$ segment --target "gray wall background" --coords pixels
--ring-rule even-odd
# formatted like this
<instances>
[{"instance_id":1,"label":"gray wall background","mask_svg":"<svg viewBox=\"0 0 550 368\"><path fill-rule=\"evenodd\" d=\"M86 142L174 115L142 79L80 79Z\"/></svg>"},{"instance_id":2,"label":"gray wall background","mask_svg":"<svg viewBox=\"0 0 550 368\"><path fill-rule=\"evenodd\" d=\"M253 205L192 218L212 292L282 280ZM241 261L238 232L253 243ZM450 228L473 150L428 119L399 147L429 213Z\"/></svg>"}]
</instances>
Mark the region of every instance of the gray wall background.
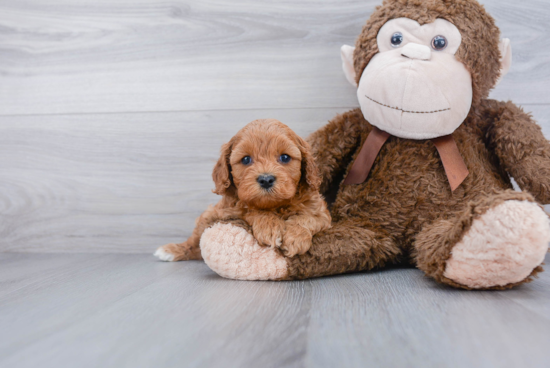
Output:
<instances>
[{"instance_id":1,"label":"gray wall background","mask_svg":"<svg viewBox=\"0 0 550 368\"><path fill-rule=\"evenodd\" d=\"M0 0L0 251L45 252L102 252L133 253L150 252L163 243L183 240L192 230L194 219L207 204L216 202L210 175L221 144L248 122L257 118L277 118L304 136L323 125L336 114L358 106L353 87L344 79L338 50L343 43L353 44L368 16L381 0L278 1L240 0L196 1L112 0L51 0ZM486 7L496 19L504 37L512 39L513 61L512 71L492 93L494 99L511 100L531 111L550 138L550 3L546 0L483 0Z\"/></svg>"}]
</instances>

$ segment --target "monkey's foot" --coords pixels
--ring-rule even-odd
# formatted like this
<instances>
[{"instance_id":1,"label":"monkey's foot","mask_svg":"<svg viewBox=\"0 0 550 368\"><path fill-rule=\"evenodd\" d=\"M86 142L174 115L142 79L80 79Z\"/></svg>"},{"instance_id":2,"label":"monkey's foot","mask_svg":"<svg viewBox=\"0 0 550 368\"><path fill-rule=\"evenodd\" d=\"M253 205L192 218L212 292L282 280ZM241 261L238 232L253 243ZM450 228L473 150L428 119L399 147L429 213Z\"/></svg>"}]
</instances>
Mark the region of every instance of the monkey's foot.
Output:
<instances>
[{"instance_id":1,"label":"monkey's foot","mask_svg":"<svg viewBox=\"0 0 550 368\"><path fill-rule=\"evenodd\" d=\"M509 200L491 209L474 221L460 242L455 245L451 252L451 256L447 262L444 276L458 283L471 288L485 288L510 285L521 283L533 273L535 269L541 265L548 250L548 243L550 239L550 227L548 215L535 203L525 201Z\"/></svg>"},{"instance_id":2,"label":"monkey's foot","mask_svg":"<svg viewBox=\"0 0 550 368\"><path fill-rule=\"evenodd\" d=\"M201 238L200 245L202 256L207 265L215 272L221 276L226 278L244 280L275 280L285 278L288 273L288 267L287 262L283 256L273 248L260 246L251 234L244 229L230 224L224 224L218 223L204 231Z\"/></svg>"}]
</instances>

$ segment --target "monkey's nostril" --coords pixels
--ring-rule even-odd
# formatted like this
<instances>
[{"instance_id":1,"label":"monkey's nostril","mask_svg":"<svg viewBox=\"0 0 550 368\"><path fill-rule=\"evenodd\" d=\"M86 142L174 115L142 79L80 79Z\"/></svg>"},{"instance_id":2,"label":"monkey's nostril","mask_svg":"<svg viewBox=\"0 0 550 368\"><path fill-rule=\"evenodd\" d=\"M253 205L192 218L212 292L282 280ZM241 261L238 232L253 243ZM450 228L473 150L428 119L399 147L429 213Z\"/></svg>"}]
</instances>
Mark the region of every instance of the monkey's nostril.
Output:
<instances>
[{"instance_id":1,"label":"monkey's nostril","mask_svg":"<svg viewBox=\"0 0 550 368\"><path fill-rule=\"evenodd\" d=\"M259 177L258 175L257 181L260 185L262 188L267 189L271 188L276 180L276 177L272 175L260 175Z\"/></svg>"}]
</instances>

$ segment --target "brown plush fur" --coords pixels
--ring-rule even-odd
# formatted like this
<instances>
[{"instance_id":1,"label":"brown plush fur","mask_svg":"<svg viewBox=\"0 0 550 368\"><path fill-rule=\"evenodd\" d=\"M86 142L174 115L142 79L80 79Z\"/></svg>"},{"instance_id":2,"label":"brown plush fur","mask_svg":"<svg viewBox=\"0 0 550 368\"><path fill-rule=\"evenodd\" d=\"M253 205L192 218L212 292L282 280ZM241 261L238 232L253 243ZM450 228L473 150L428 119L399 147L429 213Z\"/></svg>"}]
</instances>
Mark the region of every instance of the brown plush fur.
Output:
<instances>
[{"instance_id":1,"label":"brown plush fur","mask_svg":"<svg viewBox=\"0 0 550 368\"><path fill-rule=\"evenodd\" d=\"M333 227L316 235L310 252L289 261L289 279L304 278L373 269L388 264L410 261L438 281L458 287L465 287L443 277L446 261L454 244L460 240L474 219L506 200L550 201L550 193L542 188L550 184L550 146L538 128L522 110L511 104L484 100L480 110L472 110L469 117L453 135L470 173L460 187L452 194L438 152L430 140L411 140L391 137L381 150L365 184L344 186L340 184L372 127L363 117L359 109L338 116L326 126L309 137L323 180L321 187L323 191L330 191L333 185L339 186L336 199L332 207ZM534 183L532 194L514 192L507 173L518 172L517 165L531 175L522 179L516 176L518 183ZM537 134L517 138L506 129L498 129L497 125L509 127L520 125L532 126ZM527 153L523 150L508 151L506 147L517 146L539 146L538 150ZM495 154L501 150L507 152L505 161ZM509 167L500 161L522 162ZM529 163L533 161L539 164L535 167Z\"/></svg>"},{"instance_id":2,"label":"brown plush fur","mask_svg":"<svg viewBox=\"0 0 550 368\"><path fill-rule=\"evenodd\" d=\"M455 24L462 34L462 43L456 55L471 73L474 93L473 104L468 117L453 135L470 173L458 189L452 193L438 153L431 140L413 140L391 137L382 148L365 183L357 185L341 185L372 127L358 109L340 115L308 138L323 180L321 184L321 193L336 193L336 198L332 207L333 227L314 236L312 248L305 254L288 260L289 272L287 279L296 279L367 270L398 262L411 262L437 281L457 287L468 288L444 277L445 266L454 245L459 242L474 220L490 209L507 200L550 202L550 145L529 115L510 102L505 103L485 99L499 76L499 30L481 5L473 0L386 0L371 16L358 39L354 56L357 82L371 58L378 52L376 37L381 26L392 18L407 17L424 24L441 17ZM514 192L508 175L513 176L525 193ZM537 267L530 276L521 282L527 282L543 268ZM520 283L495 287L502 290Z\"/></svg>"},{"instance_id":3,"label":"brown plush fur","mask_svg":"<svg viewBox=\"0 0 550 368\"><path fill-rule=\"evenodd\" d=\"M205 229L218 221L231 222L249 229L260 244L279 248L285 256L292 257L297 254L303 254L310 248L313 235L320 231L330 227L331 219L323 197L319 193L320 178L308 144L285 125L274 119L253 121L242 129L227 143L221 148L221 156L214 168L212 175L216 186L215 193L224 196L217 204L208 208L197 220L195 228L190 238L184 243L164 245L163 250L175 256L174 260L202 259L199 247L200 238ZM268 174L276 178L273 187L266 189L262 188L257 180L259 176ZM291 158L290 162L284 163L279 159L282 154L288 154ZM240 161L246 156L251 157L251 163L246 165Z\"/></svg>"}]
</instances>

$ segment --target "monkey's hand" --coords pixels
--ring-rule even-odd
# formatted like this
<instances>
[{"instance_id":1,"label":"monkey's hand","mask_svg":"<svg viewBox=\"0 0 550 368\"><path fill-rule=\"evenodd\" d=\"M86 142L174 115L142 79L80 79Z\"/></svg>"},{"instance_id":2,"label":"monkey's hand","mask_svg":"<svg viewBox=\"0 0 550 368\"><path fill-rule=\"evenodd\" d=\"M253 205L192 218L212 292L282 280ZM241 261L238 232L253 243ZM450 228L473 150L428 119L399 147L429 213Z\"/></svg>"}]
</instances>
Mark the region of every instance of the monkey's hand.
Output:
<instances>
[{"instance_id":1,"label":"monkey's hand","mask_svg":"<svg viewBox=\"0 0 550 368\"><path fill-rule=\"evenodd\" d=\"M535 123L532 118L519 107L510 102L500 102L488 100L486 104L485 116L492 120L487 132L488 144L494 151L498 157L502 166L515 180L522 189L528 191L540 202L545 204L550 203L550 144L542 133L540 126Z\"/></svg>"}]
</instances>

